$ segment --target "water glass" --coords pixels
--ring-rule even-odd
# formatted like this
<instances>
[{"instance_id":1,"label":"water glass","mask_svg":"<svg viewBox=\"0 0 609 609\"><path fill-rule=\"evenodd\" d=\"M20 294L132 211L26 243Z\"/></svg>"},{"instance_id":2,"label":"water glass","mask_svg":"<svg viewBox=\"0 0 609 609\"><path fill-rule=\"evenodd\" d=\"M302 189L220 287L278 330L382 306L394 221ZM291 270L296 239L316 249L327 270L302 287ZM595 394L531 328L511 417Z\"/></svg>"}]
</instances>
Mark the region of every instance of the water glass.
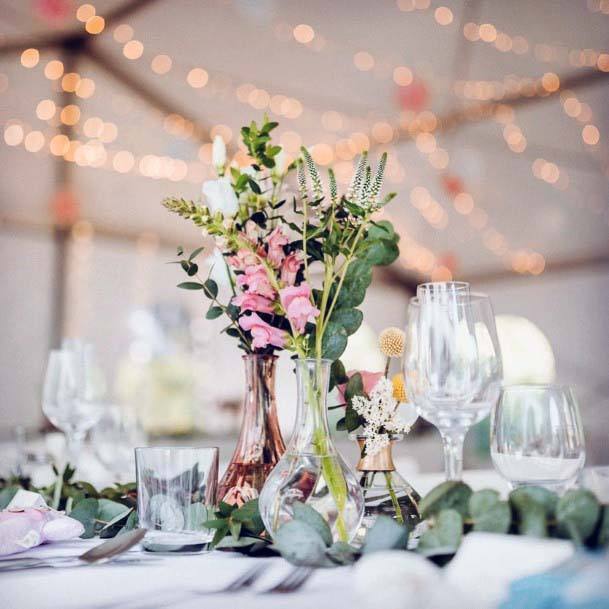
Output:
<instances>
[{"instance_id":1,"label":"water glass","mask_svg":"<svg viewBox=\"0 0 609 609\"><path fill-rule=\"evenodd\" d=\"M491 455L496 470L513 488L528 485L539 485L558 492L564 491L575 482L585 463L585 444L579 411L573 391L570 387L554 385L518 385L505 387L492 414L491 427Z\"/></svg>"},{"instance_id":2,"label":"water glass","mask_svg":"<svg viewBox=\"0 0 609 609\"><path fill-rule=\"evenodd\" d=\"M206 521L213 518L213 512L216 502L218 475L218 448L155 447L135 448L139 526L148 530L143 542L144 548L150 551L173 552L195 552L201 550L213 539L214 531L203 526Z\"/></svg>"}]
</instances>

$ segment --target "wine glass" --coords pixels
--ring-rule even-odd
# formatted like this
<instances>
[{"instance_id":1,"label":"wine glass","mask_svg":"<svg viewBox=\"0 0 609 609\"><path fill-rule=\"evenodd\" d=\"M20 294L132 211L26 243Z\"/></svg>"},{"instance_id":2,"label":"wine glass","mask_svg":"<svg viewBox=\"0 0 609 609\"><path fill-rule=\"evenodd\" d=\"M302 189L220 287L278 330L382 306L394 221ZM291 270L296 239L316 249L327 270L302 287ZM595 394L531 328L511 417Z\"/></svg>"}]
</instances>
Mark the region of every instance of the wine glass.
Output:
<instances>
[{"instance_id":1,"label":"wine glass","mask_svg":"<svg viewBox=\"0 0 609 609\"><path fill-rule=\"evenodd\" d=\"M407 387L420 415L438 428L443 439L446 479L460 479L462 472L462 457L464 437L468 429L488 415L499 394L502 377L501 355L492 307L487 295L469 292L469 287L464 282L449 282L442 284L424 284L417 297L410 300L404 365Z\"/></svg>"},{"instance_id":2,"label":"wine glass","mask_svg":"<svg viewBox=\"0 0 609 609\"><path fill-rule=\"evenodd\" d=\"M116 405L106 405L99 421L91 432L91 438L96 456L105 468L112 474L115 481L129 481L134 479L135 473L134 451L135 447L145 445L146 439L134 410L129 408Z\"/></svg>"},{"instance_id":3,"label":"wine glass","mask_svg":"<svg viewBox=\"0 0 609 609\"><path fill-rule=\"evenodd\" d=\"M101 401L105 388L100 372L95 364L92 347L88 345L81 345L77 348L65 348L50 351L43 389L43 411L52 423L66 435L67 459L73 466L77 464L81 446L86 433L99 419L102 413Z\"/></svg>"},{"instance_id":4,"label":"wine glass","mask_svg":"<svg viewBox=\"0 0 609 609\"><path fill-rule=\"evenodd\" d=\"M579 411L574 393L569 386L547 385L518 385L505 387L493 412L491 426L491 456L496 470L513 488L525 485L540 485L561 492L574 483L583 468L585 460L585 444Z\"/></svg>"}]
</instances>

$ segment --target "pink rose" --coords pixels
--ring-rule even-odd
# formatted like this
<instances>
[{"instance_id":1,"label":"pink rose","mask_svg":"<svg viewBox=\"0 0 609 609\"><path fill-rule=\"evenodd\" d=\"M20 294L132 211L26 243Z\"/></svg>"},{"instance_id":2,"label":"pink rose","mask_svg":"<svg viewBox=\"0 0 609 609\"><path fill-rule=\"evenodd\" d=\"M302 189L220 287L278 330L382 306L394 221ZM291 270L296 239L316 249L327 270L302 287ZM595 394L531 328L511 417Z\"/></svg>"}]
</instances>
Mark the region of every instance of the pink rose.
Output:
<instances>
[{"instance_id":1,"label":"pink rose","mask_svg":"<svg viewBox=\"0 0 609 609\"><path fill-rule=\"evenodd\" d=\"M261 265L253 265L245 268L244 273L237 276L237 282L240 287L243 288L247 285L247 292L251 294L257 294L272 299L275 295L275 291L271 285L265 268Z\"/></svg>"},{"instance_id":2,"label":"pink rose","mask_svg":"<svg viewBox=\"0 0 609 609\"><path fill-rule=\"evenodd\" d=\"M283 248L289 241L288 237L282 232L282 226L278 225L269 235L266 239L266 242L268 246L268 262L275 268L280 267L285 255Z\"/></svg>"},{"instance_id":3,"label":"pink rose","mask_svg":"<svg viewBox=\"0 0 609 609\"><path fill-rule=\"evenodd\" d=\"M290 286L294 285L298 271L300 270L302 263L299 252L293 252L284 259L281 270L281 279L286 285Z\"/></svg>"},{"instance_id":4,"label":"pink rose","mask_svg":"<svg viewBox=\"0 0 609 609\"><path fill-rule=\"evenodd\" d=\"M359 372L362 378L364 392L369 395L370 393L377 383L383 376L383 372L375 372L351 370L347 372L347 377L350 378L355 374ZM342 403L346 403L345 395L346 383L337 386L337 390Z\"/></svg>"},{"instance_id":5,"label":"pink rose","mask_svg":"<svg viewBox=\"0 0 609 609\"><path fill-rule=\"evenodd\" d=\"M271 300L257 294L241 293L233 298L231 302L240 308L241 312L248 311L268 313L273 313L273 304Z\"/></svg>"},{"instance_id":6,"label":"pink rose","mask_svg":"<svg viewBox=\"0 0 609 609\"><path fill-rule=\"evenodd\" d=\"M261 348L265 348L269 345L281 348L285 345L286 334L284 331L270 325L259 317L258 313L251 313L250 315L244 316L239 319L239 324L245 331L250 331L253 339L252 346L256 349Z\"/></svg>"},{"instance_id":7,"label":"pink rose","mask_svg":"<svg viewBox=\"0 0 609 609\"><path fill-rule=\"evenodd\" d=\"M300 333L304 332L305 326L308 321L314 321L314 318L318 316L321 312L311 303L311 290L308 284L303 283L298 286L289 286L280 290L280 300L288 318L295 330Z\"/></svg>"},{"instance_id":8,"label":"pink rose","mask_svg":"<svg viewBox=\"0 0 609 609\"><path fill-rule=\"evenodd\" d=\"M250 266L254 266L258 263L258 259L256 255L252 251L245 249L240 249L236 254L236 255L228 257L227 260L229 265L238 270L245 270L246 267Z\"/></svg>"}]
</instances>

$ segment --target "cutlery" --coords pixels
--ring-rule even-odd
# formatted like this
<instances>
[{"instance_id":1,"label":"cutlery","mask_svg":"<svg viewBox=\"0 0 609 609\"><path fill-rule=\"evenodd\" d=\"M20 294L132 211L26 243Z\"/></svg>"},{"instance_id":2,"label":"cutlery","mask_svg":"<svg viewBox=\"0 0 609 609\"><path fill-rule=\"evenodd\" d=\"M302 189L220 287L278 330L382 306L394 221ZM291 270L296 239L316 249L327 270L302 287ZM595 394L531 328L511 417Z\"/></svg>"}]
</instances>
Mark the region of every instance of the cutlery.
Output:
<instances>
[{"instance_id":1,"label":"cutlery","mask_svg":"<svg viewBox=\"0 0 609 609\"><path fill-rule=\"evenodd\" d=\"M270 588L261 592L261 594L277 594L294 592L301 588L314 572L314 568L304 567L297 567L290 572L287 576L278 583Z\"/></svg>"},{"instance_id":2,"label":"cutlery","mask_svg":"<svg viewBox=\"0 0 609 609\"><path fill-rule=\"evenodd\" d=\"M53 568L76 567L97 564L102 564L111 560L117 556L126 552L140 542L146 534L146 529L136 529L110 539L98 545L77 557L70 556L51 558L14 558L0 561L0 573L35 568ZM139 558L125 559L120 560L121 564L128 564L141 561Z\"/></svg>"}]
</instances>

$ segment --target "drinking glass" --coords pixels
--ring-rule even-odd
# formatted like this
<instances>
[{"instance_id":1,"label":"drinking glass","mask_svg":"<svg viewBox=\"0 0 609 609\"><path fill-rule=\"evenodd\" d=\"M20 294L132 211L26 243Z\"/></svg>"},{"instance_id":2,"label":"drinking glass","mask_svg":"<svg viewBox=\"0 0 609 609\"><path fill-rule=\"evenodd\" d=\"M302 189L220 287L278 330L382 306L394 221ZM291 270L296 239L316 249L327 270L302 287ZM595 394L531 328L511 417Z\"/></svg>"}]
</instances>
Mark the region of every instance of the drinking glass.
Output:
<instances>
[{"instance_id":1,"label":"drinking glass","mask_svg":"<svg viewBox=\"0 0 609 609\"><path fill-rule=\"evenodd\" d=\"M566 386L550 385L518 385L505 387L493 412L491 423L491 456L496 470L513 488L526 485L539 485L561 492L573 484L581 471L585 461L585 450L583 432L577 403L572 389Z\"/></svg>"},{"instance_id":2,"label":"drinking glass","mask_svg":"<svg viewBox=\"0 0 609 609\"><path fill-rule=\"evenodd\" d=\"M204 548L213 538L214 531L202 526L206 521L213 518L213 512L216 501L218 477L218 448L157 447L135 448L138 512L139 526L148 530L142 544L149 551L176 552L195 552Z\"/></svg>"},{"instance_id":3,"label":"drinking glass","mask_svg":"<svg viewBox=\"0 0 609 609\"><path fill-rule=\"evenodd\" d=\"M409 302L406 348L404 361L405 375L408 391L420 415L438 428L443 440L445 461L446 479L460 479L462 474L462 456L465 434L470 427L487 416L498 397L502 378L502 363L493 310L489 297L479 293L470 293L468 285L462 282L423 284L418 291L419 295Z\"/></svg>"},{"instance_id":4,"label":"drinking glass","mask_svg":"<svg viewBox=\"0 0 609 609\"><path fill-rule=\"evenodd\" d=\"M76 467L82 443L87 431L96 424L102 413L102 402L105 386L99 369L96 365L92 347L88 345L82 345L78 348L64 348L50 352L43 389L43 412L55 426L66 435L67 461Z\"/></svg>"}]
</instances>

